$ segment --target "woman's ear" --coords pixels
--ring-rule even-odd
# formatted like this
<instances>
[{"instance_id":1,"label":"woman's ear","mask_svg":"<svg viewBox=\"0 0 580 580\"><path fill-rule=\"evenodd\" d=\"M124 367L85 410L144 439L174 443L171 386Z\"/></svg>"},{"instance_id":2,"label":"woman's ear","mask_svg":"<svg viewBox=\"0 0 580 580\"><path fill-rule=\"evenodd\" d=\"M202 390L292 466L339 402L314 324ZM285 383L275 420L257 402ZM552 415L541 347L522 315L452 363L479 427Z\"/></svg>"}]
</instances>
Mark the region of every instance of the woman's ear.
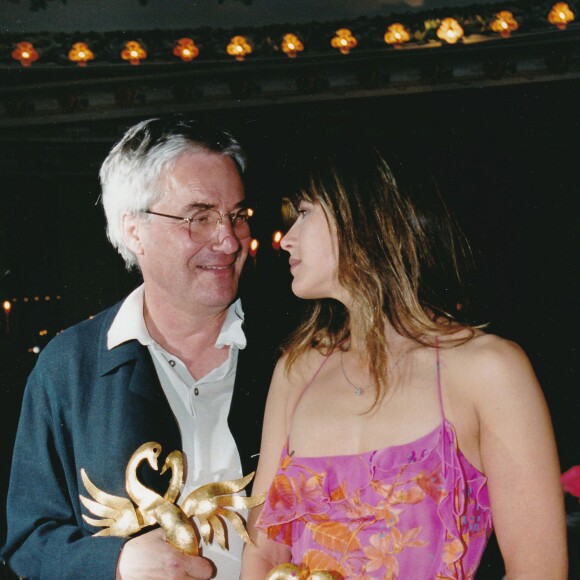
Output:
<instances>
[{"instance_id":1,"label":"woman's ear","mask_svg":"<svg viewBox=\"0 0 580 580\"><path fill-rule=\"evenodd\" d=\"M135 213L126 213L121 216L123 236L125 243L130 251L137 255L143 255L143 247L140 235L140 229L142 225L141 219Z\"/></svg>"}]
</instances>

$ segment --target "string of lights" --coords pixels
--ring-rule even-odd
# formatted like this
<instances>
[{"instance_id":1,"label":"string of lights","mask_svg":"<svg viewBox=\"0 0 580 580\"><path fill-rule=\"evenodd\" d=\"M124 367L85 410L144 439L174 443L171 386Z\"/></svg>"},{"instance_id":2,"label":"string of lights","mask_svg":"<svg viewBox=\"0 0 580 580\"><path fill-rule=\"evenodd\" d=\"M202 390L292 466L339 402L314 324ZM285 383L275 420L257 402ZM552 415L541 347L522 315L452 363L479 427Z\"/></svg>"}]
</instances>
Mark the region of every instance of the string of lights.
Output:
<instances>
[{"instance_id":1,"label":"string of lights","mask_svg":"<svg viewBox=\"0 0 580 580\"><path fill-rule=\"evenodd\" d=\"M244 60L250 57L281 55L293 59L303 54L319 54L324 50L346 56L356 49L375 48L381 44L385 48L398 49L439 46L480 42L494 38L507 38L514 34L557 28L562 31L575 21L576 14L568 2L557 2L529 10L513 8L509 10L502 6L484 7L467 7L462 14L411 13L392 17L385 23L383 18L382 32L376 19L355 21L347 26L335 28L333 34L321 35L320 24L303 25L303 32L281 30L275 27L253 29L251 34L230 36L229 41L222 41L223 34L205 29L173 40L170 32L149 31L141 34L142 38L124 38L118 33L92 34L93 39L71 39L70 35L33 34L12 42L6 35L0 46L0 62L6 62L6 54L2 55L2 49L11 46L10 58L27 68L36 63L75 64L84 68L91 62L126 63L136 66L145 62L176 61L191 62L199 58Z\"/></svg>"}]
</instances>

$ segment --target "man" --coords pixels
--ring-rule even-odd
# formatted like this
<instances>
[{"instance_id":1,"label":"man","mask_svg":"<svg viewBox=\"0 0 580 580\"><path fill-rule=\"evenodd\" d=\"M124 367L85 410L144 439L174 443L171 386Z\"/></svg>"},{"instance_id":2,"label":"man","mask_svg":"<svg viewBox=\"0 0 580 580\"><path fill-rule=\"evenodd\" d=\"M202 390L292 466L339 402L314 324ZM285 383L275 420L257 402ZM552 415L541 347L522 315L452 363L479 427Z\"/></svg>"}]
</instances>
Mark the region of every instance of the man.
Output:
<instances>
[{"instance_id":1,"label":"man","mask_svg":"<svg viewBox=\"0 0 580 580\"><path fill-rule=\"evenodd\" d=\"M197 122L175 118L148 120L131 128L110 152L100 171L108 237L130 267L139 266L144 282L123 303L59 334L42 352L27 384L14 453L7 509L8 535L2 556L18 575L31 578L122 578L208 578L237 579L243 543L233 529L228 529L228 550L202 544L202 557L189 556L170 546L160 528L150 529L133 538L93 537L101 528L89 525L82 516L96 517L82 505L78 495L90 496L79 474L82 468L99 490L125 498L125 468L134 451L148 441L159 442L164 454L182 449L186 466L182 499L192 490L209 482L236 479L255 470L265 395L273 367L273 353L261 328L255 342L237 297L239 280L250 246L249 216L241 176L246 162L240 146L228 132ZM136 474L141 482L161 495L168 489L168 478L144 465Z\"/></svg>"}]
</instances>

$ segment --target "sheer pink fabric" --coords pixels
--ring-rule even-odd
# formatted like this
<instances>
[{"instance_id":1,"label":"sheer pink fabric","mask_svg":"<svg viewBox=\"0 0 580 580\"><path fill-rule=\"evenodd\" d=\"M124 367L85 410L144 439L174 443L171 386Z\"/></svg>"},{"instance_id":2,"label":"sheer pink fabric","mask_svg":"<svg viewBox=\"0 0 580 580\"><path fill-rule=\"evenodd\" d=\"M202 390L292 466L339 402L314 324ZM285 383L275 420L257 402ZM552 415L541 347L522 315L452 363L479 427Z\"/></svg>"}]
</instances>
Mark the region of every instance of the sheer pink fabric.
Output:
<instances>
[{"instance_id":1,"label":"sheer pink fabric","mask_svg":"<svg viewBox=\"0 0 580 580\"><path fill-rule=\"evenodd\" d=\"M286 446L257 525L272 539L291 547L292 562L311 571L322 570L339 572L346 579L364 580L378 578L413 580L473 579L492 528L486 477L469 463L458 448L454 427L443 417L441 425L430 433L410 443L361 454L325 457L291 457Z\"/></svg>"}]
</instances>

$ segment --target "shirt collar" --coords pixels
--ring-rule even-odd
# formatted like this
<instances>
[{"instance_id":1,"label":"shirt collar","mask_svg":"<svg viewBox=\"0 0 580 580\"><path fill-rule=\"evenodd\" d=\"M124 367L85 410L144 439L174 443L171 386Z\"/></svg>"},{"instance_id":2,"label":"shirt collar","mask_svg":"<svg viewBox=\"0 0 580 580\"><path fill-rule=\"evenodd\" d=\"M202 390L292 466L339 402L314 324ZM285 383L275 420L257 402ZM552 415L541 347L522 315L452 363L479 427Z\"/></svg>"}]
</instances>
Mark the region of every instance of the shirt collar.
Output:
<instances>
[{"instance_id":1,"label":"shirt collar","mask_svg":"<svg viewBox=\"0 0 580 580\"><path fill-rule=\"evenodd\" d=\"M107 339L107 348L110 350L127 341L136 340L146 347L156 343L151 337L145 323L143 314L144 294L144 285L139 285L126 299L121 306L108 332ZM241 304L241 300L237 299L228 308L224 322L215 344L216 348L221 348L225 346L233 346L239 349L244 349L247 343L242 326L244 319L244 314Z\"/></svg>"}]
</instances>

